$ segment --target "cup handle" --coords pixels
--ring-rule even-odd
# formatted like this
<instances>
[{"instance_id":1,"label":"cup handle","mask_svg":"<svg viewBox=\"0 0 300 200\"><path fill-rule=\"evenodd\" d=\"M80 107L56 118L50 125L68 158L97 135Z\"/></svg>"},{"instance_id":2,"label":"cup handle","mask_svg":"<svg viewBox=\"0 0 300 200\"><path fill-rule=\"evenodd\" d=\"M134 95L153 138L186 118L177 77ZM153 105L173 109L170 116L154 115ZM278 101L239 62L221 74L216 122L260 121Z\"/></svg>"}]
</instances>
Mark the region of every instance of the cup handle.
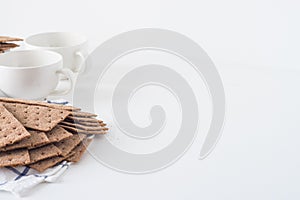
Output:
<instances>
[{"instance_id":1,"label":"cup handle","mask_svg":"<svg viewBox=\"0 0 300 200\"><path fill-rule=\"evenodd\" d=\"M72 90L73 86L73 80L72 75L73 77L73 73L70 69L64 68L59 70L55 73L58 75L63 75L64 77L60 80L68 80L70 83L68 88L66 89L60 89L56 88L54 91L49 94L49 96L65 95L69 93Z\"/></svg>"},{"instance_id":2,"label":"cup handle","mask_svg":"<svg viewBox=\"0 0 300 200\"><path fill-rule=\"evenodd\" d=\"M75 73L78 72L83 72L85 69L85 56L79 51L78 50L75 54L75 56L79 58L80 61L78 65L74 67L74 71Z\"/></svg>"}]
</instances>

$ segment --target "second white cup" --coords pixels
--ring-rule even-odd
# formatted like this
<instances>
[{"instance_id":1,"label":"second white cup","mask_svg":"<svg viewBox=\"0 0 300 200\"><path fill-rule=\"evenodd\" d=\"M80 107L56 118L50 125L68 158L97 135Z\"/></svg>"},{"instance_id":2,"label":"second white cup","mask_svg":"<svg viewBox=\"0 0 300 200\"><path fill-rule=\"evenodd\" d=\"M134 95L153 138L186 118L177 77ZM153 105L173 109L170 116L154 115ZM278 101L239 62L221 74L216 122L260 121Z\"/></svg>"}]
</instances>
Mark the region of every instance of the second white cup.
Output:
<instances>
[{"instance_id":1,"label":"second white cup","mask_svg":"<svg viewBox=\"0 0 300 200\"><path fill-rule=\"evenodd\" d=\"M58 53L62 55L63 59L63 67L70 69L74 72L78 72L84 68L84 62L86 57L88 53L87 46L87 39L86 37L76 33L66 32L47 32L33 35L26 38L25 41L26 46L32 49L40 49L53 51Z\"/></svg>"}]
</instances>

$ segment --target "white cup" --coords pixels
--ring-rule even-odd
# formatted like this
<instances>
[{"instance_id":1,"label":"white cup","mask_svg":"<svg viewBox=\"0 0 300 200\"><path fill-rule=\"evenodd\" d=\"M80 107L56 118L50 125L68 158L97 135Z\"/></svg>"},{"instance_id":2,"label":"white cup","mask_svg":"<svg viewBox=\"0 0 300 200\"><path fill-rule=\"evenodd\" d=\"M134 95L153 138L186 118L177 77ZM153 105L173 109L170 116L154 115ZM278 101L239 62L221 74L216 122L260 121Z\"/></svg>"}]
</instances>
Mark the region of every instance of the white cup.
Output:
<instances>
[{"instance_id":1,"label":"white cup","mask_svg":"<svg viewBox=\"0 0 300 200\"><path fill-rule=\"evenodd\" d=\"M14 98L33 99L42 99L48 96L60 95L64 95L70 92L73 86L72 71L68 69L63 69L62 64L62 56L59 54L54 52L42 50L27 50L23 51L13 51L6 53L0 55L0 90L5 96ZM66 79L69 83L69 88L57 88L60 78L60 77Z\"/></svg>"},{"instance_id":2,"label":"white cup","mask_svg":"<svg viewBox=\"0 0 300 200\"><path fill-rule=\"evenodd\" d=\"M64 32L45 32L47 33L42 33L30 36L25 39L25 45L31 49L40 49L54 51L62 55L63 57L63 67L70 69L74 72L78 72L84 68L84 60L88 53L87 46L87 39L86 37L76 33Z\"/></svg>"}]
</instances>

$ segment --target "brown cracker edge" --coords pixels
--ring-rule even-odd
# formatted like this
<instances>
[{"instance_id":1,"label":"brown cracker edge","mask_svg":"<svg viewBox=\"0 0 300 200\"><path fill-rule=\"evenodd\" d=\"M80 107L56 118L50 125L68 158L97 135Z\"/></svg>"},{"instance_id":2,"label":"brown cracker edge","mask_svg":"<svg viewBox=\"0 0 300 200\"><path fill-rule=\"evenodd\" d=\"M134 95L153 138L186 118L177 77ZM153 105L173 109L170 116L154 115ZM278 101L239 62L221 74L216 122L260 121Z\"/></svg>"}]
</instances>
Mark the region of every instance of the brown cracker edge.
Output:
<instances>
[{"instance_id":1,"label":"brown cracker edge","mask_svg":"<svg viewBox=\"0 0 300 200\"><path fill-rule=\"evenodd\" d=\"M97 117L97 115L92 113L85 112L79 111L75 112L72 112L70 115L74 117L79 117L86 118Z\"/></svg>"},{"instance_id":2,"label":"brown cracker edge","mask_svg":"<svg viewBox=\"0 0 300 200\"><path fill-rule=\"evenodd\" d=\"M10 42L23 41L23 39L19 38L12 37L6 36L0 36L0 43L6 42Z\"/></svg>"},{"instance_id":3,"label":"brown cracker edge","mask_svg":"<svg viewBox=\"0 0 300 200\"><path fill-rule=\"evenodd\" d=\"M81 142L86 138L86 135L80 134L74 134L72 137L65 139L55 144L56 147L61 150L62 154L60 155L65 156L66 156Z\"/></svg>"},{"instance_id":4,"label":"brown cracker edge","mask_svg":"<svg viewBox=\"0 0 300 200\"><path fill-rule=\"evenodd\" d=\"M89 146L93 139L92 138L88 138L84 141L83 141L79 144L77 146L73 151L74 153L75 154L66 159L67 161L72 162L79 162L86 151L88 146Z\"/></svg>"},{"instance_id":5,"label":"brown cracker edge","mask_svg":"<svg viewBox=\"0 0 300 200\"><path fill-rule=\"evenodd\" d=\"M82 109L76 107L63 105L55 104L48 103L40 101L28 100L17 99L4 97L0 97L0 102L15 103L17 103L29 105L34 105L38 106L49 107L55 109L63 110L74 111L79 111Z\"/></svg>"},{"instance_id":6,"label":"brown cracker edge","mask_svg":"<svg viewBox=\"0 0 300 200\"><path fill-rule=\"evenodd\" d=\"M83 122L95 123L99 123L99 121L103 122L100 120L98 120L94 118L79 117L75 117L70 115L65 119L68 120L73 121L77 123L78 121L78 123Z\"/></svg>"},{"instance_id":7,"label":"brown cracker edge","mask_svg":"<svg viewBox=\"0 0 300 200\"><path fill-rule=\"evenodd\" d=\"M72 132L75 133L89 134L98 135L102 135L107 133L107 130L99 131L90 131L78 129L76 128L63 125L58 125L60 126L67 130Z\"/></svg>"},{"instance_id":8,"label":"brown cracker edge","mask_svg":"<svg viewBox=\"0 0 300 200\"><path fill-rule=\"evenodd\" d=\"M105 127L103 127L99 124L96 126L88 126L75 123L67 122L68 121L63 121L59 124L62 125L75 128L82 130L89 131L106 131L109 129Z\"/></svg>"},{"instance_id":9,"label":"brown cracker edge","mask_svg":"<svg viewBox=\"0 0 300 200\"><path fill-rule=\"evenodd\" d=\"M30 165L28 166L33 169L34 169L39 172L43 172L51 167L55 166L56 165L66 159L70 156L71 156L75 153L72 153L66 156L67 157L59 156L54 157L47 159L43 160Z\"/></svg>"}]
</instances>

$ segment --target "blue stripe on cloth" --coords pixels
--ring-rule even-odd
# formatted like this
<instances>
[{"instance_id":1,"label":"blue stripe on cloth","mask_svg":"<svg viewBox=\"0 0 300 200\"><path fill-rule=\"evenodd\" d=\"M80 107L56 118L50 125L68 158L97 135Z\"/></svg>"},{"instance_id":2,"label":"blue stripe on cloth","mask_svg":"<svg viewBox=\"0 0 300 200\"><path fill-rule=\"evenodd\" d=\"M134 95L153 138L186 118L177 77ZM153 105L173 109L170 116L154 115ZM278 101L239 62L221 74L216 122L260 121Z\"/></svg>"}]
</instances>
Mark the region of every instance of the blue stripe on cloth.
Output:
<instances>
[{"instance_id":1,"label":"blue stripe on cloth","mask_svg":"<svg viewBox=\"0 0 300 200\"><path fill-rule=\"evenodd\" d=\"M0 183L0 187L2 185L4 185L9 181L4 181L6 182Z\"/></svg>"},{"instance_id":2,"label":"blue stripe on cloth","mask_svg":"<svg viewBox=\"0 0 300 200\"><path fill-rule=\"evenodd\" d=\"M24 176L26 176L30 168L26 166L22 173L17 177L16 176L15 181L18 180Z\"/></svg>"},{"instance_id":3,"label":"blue stripe on cloth","mask_svg":"<svg viewBox=\"0 0 300 200\"><path fill-rule=\"evenodd\" d=\"M56 104L58 104L65 105L69 103L67 101L57 102L49 100L47 100L47 103Z\"/></svg>"},{"instance_id":4,"label":"blue stripe on cloth","mask_svg":"<svg viewBox=\"0 0 300 200\"><path fill-rule=\"evenodd\" d=\"M63 163L65 162L59 164L63 167L65 167L65 165L68 169L69 165L67 162Z\"/></svg>"},{"instance_id":5,"label":"blue stripe on cloth","mask_svg":"<svg viewBox=\"0 0 300 200\"><path fill-rule=\"evenodd\" d=\"M18 175L22 174L20 173L22 172L20 172L14 168L12 167L5 167Z\"/></svg>"},{"instance_id":6,"label":"blue stripe on cloth","mask_svg":"<svg viewBox=\"0 0 300 200\"><path fill-rule=\"evenodd\" d=\"M46 179L46 178L49 176L45 175L34 174L35 177L42 177Z\"/></svg>"}]
</instances>

